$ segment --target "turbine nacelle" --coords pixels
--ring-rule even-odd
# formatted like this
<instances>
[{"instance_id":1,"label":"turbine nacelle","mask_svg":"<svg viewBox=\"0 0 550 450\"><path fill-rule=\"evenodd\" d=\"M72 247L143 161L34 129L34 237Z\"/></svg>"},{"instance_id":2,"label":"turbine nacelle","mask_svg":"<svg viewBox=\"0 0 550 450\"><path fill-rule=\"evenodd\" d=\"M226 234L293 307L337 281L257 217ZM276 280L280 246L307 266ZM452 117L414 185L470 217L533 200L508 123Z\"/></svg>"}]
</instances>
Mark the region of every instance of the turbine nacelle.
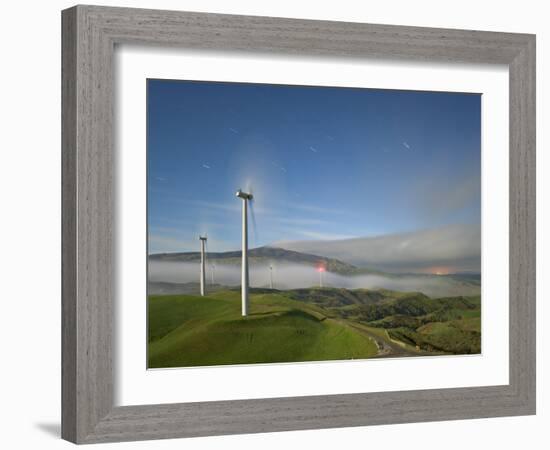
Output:
<instances>
[{"instance_id":1,"label":"turbine nacelle","mask_svg":"<svg viewBox=\"0 0 550 450\"><path fill-rule=\"evenodd\" d=\"M236 196L244 200L251 200L253 199L253 195L250 193L243 192L240 188L236 193Z\"/></svg>"}]
</instances>

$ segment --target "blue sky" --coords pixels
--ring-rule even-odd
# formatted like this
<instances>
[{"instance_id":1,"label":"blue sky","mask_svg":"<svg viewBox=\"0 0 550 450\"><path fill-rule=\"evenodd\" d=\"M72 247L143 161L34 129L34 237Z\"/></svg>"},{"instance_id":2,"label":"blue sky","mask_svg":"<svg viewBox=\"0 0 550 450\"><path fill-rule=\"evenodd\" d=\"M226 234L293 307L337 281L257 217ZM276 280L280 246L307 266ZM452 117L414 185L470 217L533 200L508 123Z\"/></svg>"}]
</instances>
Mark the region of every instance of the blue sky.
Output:
<instances>
[{"instance_id":1,"label":"blue sky","mask_svg":"<svg viewBox=\"0 0 550 450\"><path fill-rule=\"evenodd\" d=\"M198 233L209 233L209 251L223 251L240 248L240 200L234 196L238 188L253 189L255 217L250 243L253 247L282 241L329 240L385 235L446 227L452 225L480 225L481 96L470 94L201 82L148 80L148 106L147 113L149 253L198 250Z\"/></svg>"}]
</instances>

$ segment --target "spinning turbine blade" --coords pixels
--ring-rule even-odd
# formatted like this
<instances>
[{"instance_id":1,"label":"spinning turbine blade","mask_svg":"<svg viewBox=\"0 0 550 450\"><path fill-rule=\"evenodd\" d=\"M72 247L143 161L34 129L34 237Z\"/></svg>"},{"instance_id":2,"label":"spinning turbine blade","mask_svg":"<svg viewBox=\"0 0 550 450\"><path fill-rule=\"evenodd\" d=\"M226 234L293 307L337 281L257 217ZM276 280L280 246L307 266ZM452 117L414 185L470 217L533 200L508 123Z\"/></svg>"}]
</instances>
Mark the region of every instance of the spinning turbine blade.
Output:
<instances>
[{"instance_id":1,"label":"spinning turbine blade","mask_svg":"<svg viewBox=\"0 0 550 450\"><path fill-rule=\"evenodd\" d=\"M208 237L208 233L205 233L204 238L205 236L205 242L204 240L205 246L205 252L204 256L205 262L205 281L206 279L206 273L208 270L212 271L212 269L209 262L209 256ZM212 280L212 284L214 284L213 282ZM206 285L206 280L205 283Z\"/></svg>"},{"instance_id":2,"label":"spinning turbine blade","mask_svg":"<svg viewBox=\"0 0 550 450\"><path fill-rule=\"evenodd\" d=\"M256 221L255 210L255 204L254 189L250 183L247 183L247 191L250 195L248 202L249 208L252 227L252 239L255 247L257 246L259 241L259 235Z\"/></svg>"},{"instance_id":3,"label":"spinning turbine blade","mask_svg":"<svg viewBox=\"0 0 550 450\"><path fill-rule=\"evenodd\" d=\"M255 246L257 246L259 240L259 236L257 226L255 214L255 207L254 209L255 202L253 197L250 201L249 199L250 214L252 226L252 235L253 241Z\"/></svg>"},{"instance_id":4,"label":"spinning turbine blade","mask_svg":"<svg viewBox=\"0 0 550 450\"><path fill-rule=\"evenodd\" d=\"M200 292L201 296L204 296L206 292L205 282L206 268L206 261L205 248L207 237L199 235L200 247Z\"/></svg>"}]
</instances>

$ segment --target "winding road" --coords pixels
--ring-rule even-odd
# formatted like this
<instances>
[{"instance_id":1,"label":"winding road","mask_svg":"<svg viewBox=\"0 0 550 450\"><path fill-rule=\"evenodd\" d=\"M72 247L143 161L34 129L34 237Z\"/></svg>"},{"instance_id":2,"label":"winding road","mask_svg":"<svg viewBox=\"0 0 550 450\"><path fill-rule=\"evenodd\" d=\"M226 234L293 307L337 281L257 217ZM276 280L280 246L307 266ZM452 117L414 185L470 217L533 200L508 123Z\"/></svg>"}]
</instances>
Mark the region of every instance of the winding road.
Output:
<instances>
[{"instance_id":1,"label":"winding road","mask_svg":"<svg viewBox=\"0 0 550 450\"><path fill-rule=\"evenodd\" d=\"M378 349L378 354L374 357L378 358L391 357L404 357L430 355L430 353L410 349L404 346L402 346L388 338L386 338L374 333L364 326L359 323L352 323L348 321L346 322L336 319L340 323L355 329L364 335L370 338L376 342Z\"/></svg>"}]
</instances>

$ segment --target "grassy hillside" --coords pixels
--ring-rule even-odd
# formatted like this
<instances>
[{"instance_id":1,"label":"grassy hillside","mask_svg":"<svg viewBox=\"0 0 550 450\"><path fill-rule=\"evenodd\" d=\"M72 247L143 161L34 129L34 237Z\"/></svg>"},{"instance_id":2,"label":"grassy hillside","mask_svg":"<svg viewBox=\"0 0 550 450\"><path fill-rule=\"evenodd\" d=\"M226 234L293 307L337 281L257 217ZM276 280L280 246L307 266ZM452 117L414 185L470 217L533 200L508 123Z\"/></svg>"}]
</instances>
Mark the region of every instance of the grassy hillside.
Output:
<instances>
[{"instance_id":1,"label":"grassy hillside","mask_svg":"<svg viewBox=\"0 0 550 450\"><path fill-rule=\"evenodd\" d=\"M458 297L431 299L421 294L414 296L388 300L372 305L362 305L351 311L355 319L370 326L386 329L391 338L430 352L441 352L455 354L476 354L481 352L481 301L480 296Z\"/></svg>"},{"instance_id":2,"label":"grassy hillside","mask_svg":"<svg viewBox=\"0 0 550 450\"><path fill-rule=\"evenodd\" d=\"M479 296L468 297L430 298L421 293L380 290L328 288L313 288L282 291L267 289L251 289L251 314L245 318L241 317L240 290L221 288L205 297L190 295L153 295L149 297L148 309L149 327L148 361L151 368L328 360L361 359L374 357L480 353L481 349L481 302Z\"/></svg>"},{"instance_id":3,"label":"grassy hillside","mask_svg":"<svg viewBox=\"0 0 550 450\"><path fill-rule=\"evenodd\" d=\"M236 291L221 291L206 297L200 297L188 295L166 296L150 296L148 305L149 329L148 362L150 368L234 364L288 362L364 358L375 356L378 351L376 344L368 335L328 316L322 308L295 301L283 294L275 292L251 294L251 315L242 319L240 312L240 294Z\"/></svg>"},{"instance_id":4,"label":"grassy hillside","mask_svg":"<svg viewBox=\"0 0 550 450\"><path fill-rule=\"evenodd\" d=\"M373 329L380 328L384 329L389 339L429 354L476 354L481 352L481 299L479 295L438 298L431 298L419 292L397 292L385 289L377 290L359 289L351 290L336 288L311 288L286 291L286 295L294 299L310 303L323 308L331 315L342 318L352 323L359 323Z\"/></svg>"}]
</instances>

